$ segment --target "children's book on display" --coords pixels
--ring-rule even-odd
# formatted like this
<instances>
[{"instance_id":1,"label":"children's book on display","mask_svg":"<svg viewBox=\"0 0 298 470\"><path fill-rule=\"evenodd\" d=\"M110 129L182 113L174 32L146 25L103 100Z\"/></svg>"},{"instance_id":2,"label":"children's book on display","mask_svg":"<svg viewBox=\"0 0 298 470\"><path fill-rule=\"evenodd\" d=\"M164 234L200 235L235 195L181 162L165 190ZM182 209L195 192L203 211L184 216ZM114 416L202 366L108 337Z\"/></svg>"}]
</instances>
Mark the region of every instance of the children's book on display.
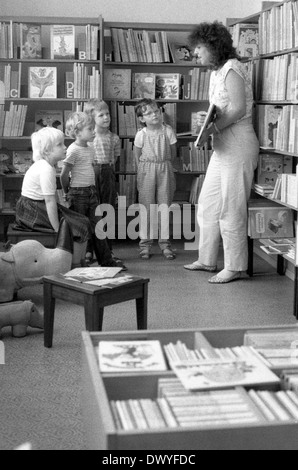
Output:
<instances>
[{"instance_id":1,"label":"children's book on display","mask_svg":"<svg viewBox=\"0 0 298 470\"><path fill-rule=\"evenodd\" d=\"M73 60L75 57L75 29L74 25L51 25L51 59L60 59Z\"/></svg>"},{"instance_id":2,"label":"children's book on display","mask_svg":"<svg viewBox=\"0 0 298 470\"><path fill-rule=\"evenodd\" d=\"M28 84L29 89L28 92L29 98L40 98L57 99L57 67L42 67L29 67L29 71Z\"/></svg>"},{"instance_id":3,"label":"children's book on display","mask_svg":"<svg viewBox=\"0 0 298 470\"><path fill-rule=\"evenodd\" d=\"M160 342L157 340L135 340L129 341L100 341L99 344L98 351L99 365L101 372L121 372L160 371L168 370Z\"/></svg>"}]
</instances>

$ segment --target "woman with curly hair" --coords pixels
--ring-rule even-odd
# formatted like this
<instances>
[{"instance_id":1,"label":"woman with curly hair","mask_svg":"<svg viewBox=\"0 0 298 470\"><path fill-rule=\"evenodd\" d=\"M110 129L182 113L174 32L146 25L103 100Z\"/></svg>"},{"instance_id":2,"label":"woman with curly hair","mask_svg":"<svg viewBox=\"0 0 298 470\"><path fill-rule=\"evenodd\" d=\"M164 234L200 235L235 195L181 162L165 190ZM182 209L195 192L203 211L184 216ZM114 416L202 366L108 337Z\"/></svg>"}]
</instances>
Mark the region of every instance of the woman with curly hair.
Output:
<instances>
[{"instance_id":1,"label":"woman with curly hair","mask_svg":"<svg viewBox=\"0 0 298 470\"><path fill-rule=\"evenodd\" d=\"M193 264L184 266L188 270L213 272L217 271L217 261L219 245L222 237L224 253L224 269L208 281L217 284L224 284L239 279L242 271L247 269L248 260L247 239L247 203L251 190L254 171L256 167L259 150L259 144L252 123L252 114L253 96L251 82L244 66L240 61L232 42L232 38L227 28L219 22L205 23L198 24L190 36L190 42L203 66L209 67L212 71L210 80L209 101L216 106L216 118L203 134L198 145L203 145L212 134L213 152L198 203L198 223L200 228L199 257ZM202 125L204 121L203 113L198 113L198 124Z\"/></svg>"}]
</instances>

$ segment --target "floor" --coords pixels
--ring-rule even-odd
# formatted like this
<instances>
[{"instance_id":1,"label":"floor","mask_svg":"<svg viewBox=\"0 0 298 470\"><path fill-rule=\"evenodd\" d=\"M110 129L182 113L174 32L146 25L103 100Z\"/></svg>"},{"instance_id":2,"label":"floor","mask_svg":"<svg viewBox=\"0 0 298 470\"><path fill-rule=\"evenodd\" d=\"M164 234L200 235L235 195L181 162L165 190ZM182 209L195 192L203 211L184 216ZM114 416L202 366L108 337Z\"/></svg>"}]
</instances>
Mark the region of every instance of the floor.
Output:
<instances>
[{"instance_id":1,"label":"floor","mask_svg":"<svg viewBox=\"0 0 298 470\"><path fill-rule=\"evenodd\" d=\"M84 321L81 307L61 301L57 301L53 348L45 349L43 345L43 332L29 328L27 336L21 339L12 338L10 329L6 327L2 331L6 357L6 366L0 366L1 379L0 450L10 450L23 443L30 442L35 450L86 450L81 412L81 332L84 328ZM183 242L173 242L178 257L173 261L165 261L156 245L152 258L148 262L138 258L138 247L135 242L116 244L115 253L123 259L130 273L150 278L149 289L149 329L192 328L206 327L271 325L297 323L292 313L293 307L293 282L288 278L277 275L274 269L256 257L255 262L256 277L250 278L245 274L241 280L225 285L212 285L207 282L211 274L200 272L191 272L183 269L183 265L196 260L196 251L185 251ZM118 330L131 330L136 328L134 301L106 308L103 329L107 331ZM31 299L42 313L43 309L42 285L19 290L19 299ZM221 258L219 265L220 269L223 263Z\"/></svg>"}]
</instances>

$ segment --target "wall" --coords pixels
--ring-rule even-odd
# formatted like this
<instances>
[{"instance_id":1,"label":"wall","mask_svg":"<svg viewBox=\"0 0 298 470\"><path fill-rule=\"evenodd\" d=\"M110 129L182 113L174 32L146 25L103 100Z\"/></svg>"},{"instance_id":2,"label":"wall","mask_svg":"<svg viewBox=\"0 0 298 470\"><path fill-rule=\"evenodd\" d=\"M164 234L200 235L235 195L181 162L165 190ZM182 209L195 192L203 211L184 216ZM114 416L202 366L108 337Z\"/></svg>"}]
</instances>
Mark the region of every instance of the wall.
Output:
<instances>
[{"instance_id":1,"label":"wall","mask_svg":"<svg viewBox=\"0 0 298 470\"><path fill-rule=\"evenodd\" d=\"M249 16L261 10L262 0L256 0L162 0L118 0L71 0L67 1L55 0L0 0L1 15L6 16L57 16L92 17L102 14L105 21L150 22L163 23L197 23L201 21L216 19L225 23L227 17L231 17L235 18Z\"/></svg>"}]
</instances>

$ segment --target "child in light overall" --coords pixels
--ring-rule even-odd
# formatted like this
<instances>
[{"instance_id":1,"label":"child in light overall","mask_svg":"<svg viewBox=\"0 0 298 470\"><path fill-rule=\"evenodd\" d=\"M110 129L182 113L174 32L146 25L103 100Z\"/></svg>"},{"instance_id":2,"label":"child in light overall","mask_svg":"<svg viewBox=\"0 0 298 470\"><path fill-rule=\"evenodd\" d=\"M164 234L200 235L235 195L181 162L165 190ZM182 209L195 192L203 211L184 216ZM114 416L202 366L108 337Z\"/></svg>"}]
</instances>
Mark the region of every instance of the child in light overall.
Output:
<instances>
[{"instance_id":1,"label":"child in light overall","mask_svg":"<svg viewBox=\"0 0 298 470\"><path fill-rule=\"evenodd\" d=\"M95 228L97 221L95 214L98 204L98 200L95 185L94 160L94 149L87 144L94 140L94 122L91 116L83 112L76 112L71 114L66 123L66 134L76 140L68 147L61 174L61 184L66 198L70 204L70 208L75 211L88 217L90 221L92 229L92 239L88 241L89 246L88 251L93 253L93 248L99 265L104 266L121 266L116 264L112 258L110 250L105 239L101 240L96 237ZM90 260L86 258L87 265Z\"/></svg>"},{"instance_id":2,"label":"child in light overall","mask_svg":"<svg viewBox=\"0 0 298 470\"><path fill-rule=\"evenodd\" d=\"M64 135L62 131L52 127L45 127L40 130L32 134L31 138L33 154L33 164L26 173L23 180L21 196L16 205L16 227L24 230L29 229L35 231L47 232L58 231L61 218L65 218L69 225L73 237L74 245L74 250L72 263L73 267L80 266L84 262L86 250L87 242L91 234L91 225L87 217L71 210L57 203L57 196L56 167L57 163L65 158L66 154L66 147L64 144Z\"/></svg>"},{"instance_id":3,"label":"child in light overall","mask_svg":"<svg viewBox=\"0 0 298 470\"><path fill-rule=\"evenodd\" d=\"M95 161L94 165L95 177L95 182L98 199L101 204L110 204L115 210L117 194L116 187L115 166L120 154L120 140L119 136L109 130L111 120L109 108L105 101L97 99L90 99L83 109L86 113L91 115L95 123L95 137L91 145L95 148ZM115 261L121 261L113 254L112 245L112 240L107 237L107 242Z\"/></svg>"},{"instance_id":4,"label":"child in light overall","mask_svg":"<svg viewBox=\"0 0 298 470\"><path fill-rule=\"evenodd\" d=\"M134 152L138 167L137 176L137 183L139 195L139 203L145 207L146 211L146 221L141 213L140 224L140 257L144 259L149 259L151 255L151 247L153 243L153 228L150 223L150 213L155 205L162 205L166 210L161 212L161 220L158 220L159 238L159 246L165 258L171 260L175 258L169 239L169 207L172 203L176 184L175 177L172 165L172 161L176 156L176 145L177 139L173 130L170 126L163 123L163 119L161 111L155 101L150 99L143 99L136 106L135 111L143 128L137 132L134 143Z\"/></svg>"}]
</instances>

